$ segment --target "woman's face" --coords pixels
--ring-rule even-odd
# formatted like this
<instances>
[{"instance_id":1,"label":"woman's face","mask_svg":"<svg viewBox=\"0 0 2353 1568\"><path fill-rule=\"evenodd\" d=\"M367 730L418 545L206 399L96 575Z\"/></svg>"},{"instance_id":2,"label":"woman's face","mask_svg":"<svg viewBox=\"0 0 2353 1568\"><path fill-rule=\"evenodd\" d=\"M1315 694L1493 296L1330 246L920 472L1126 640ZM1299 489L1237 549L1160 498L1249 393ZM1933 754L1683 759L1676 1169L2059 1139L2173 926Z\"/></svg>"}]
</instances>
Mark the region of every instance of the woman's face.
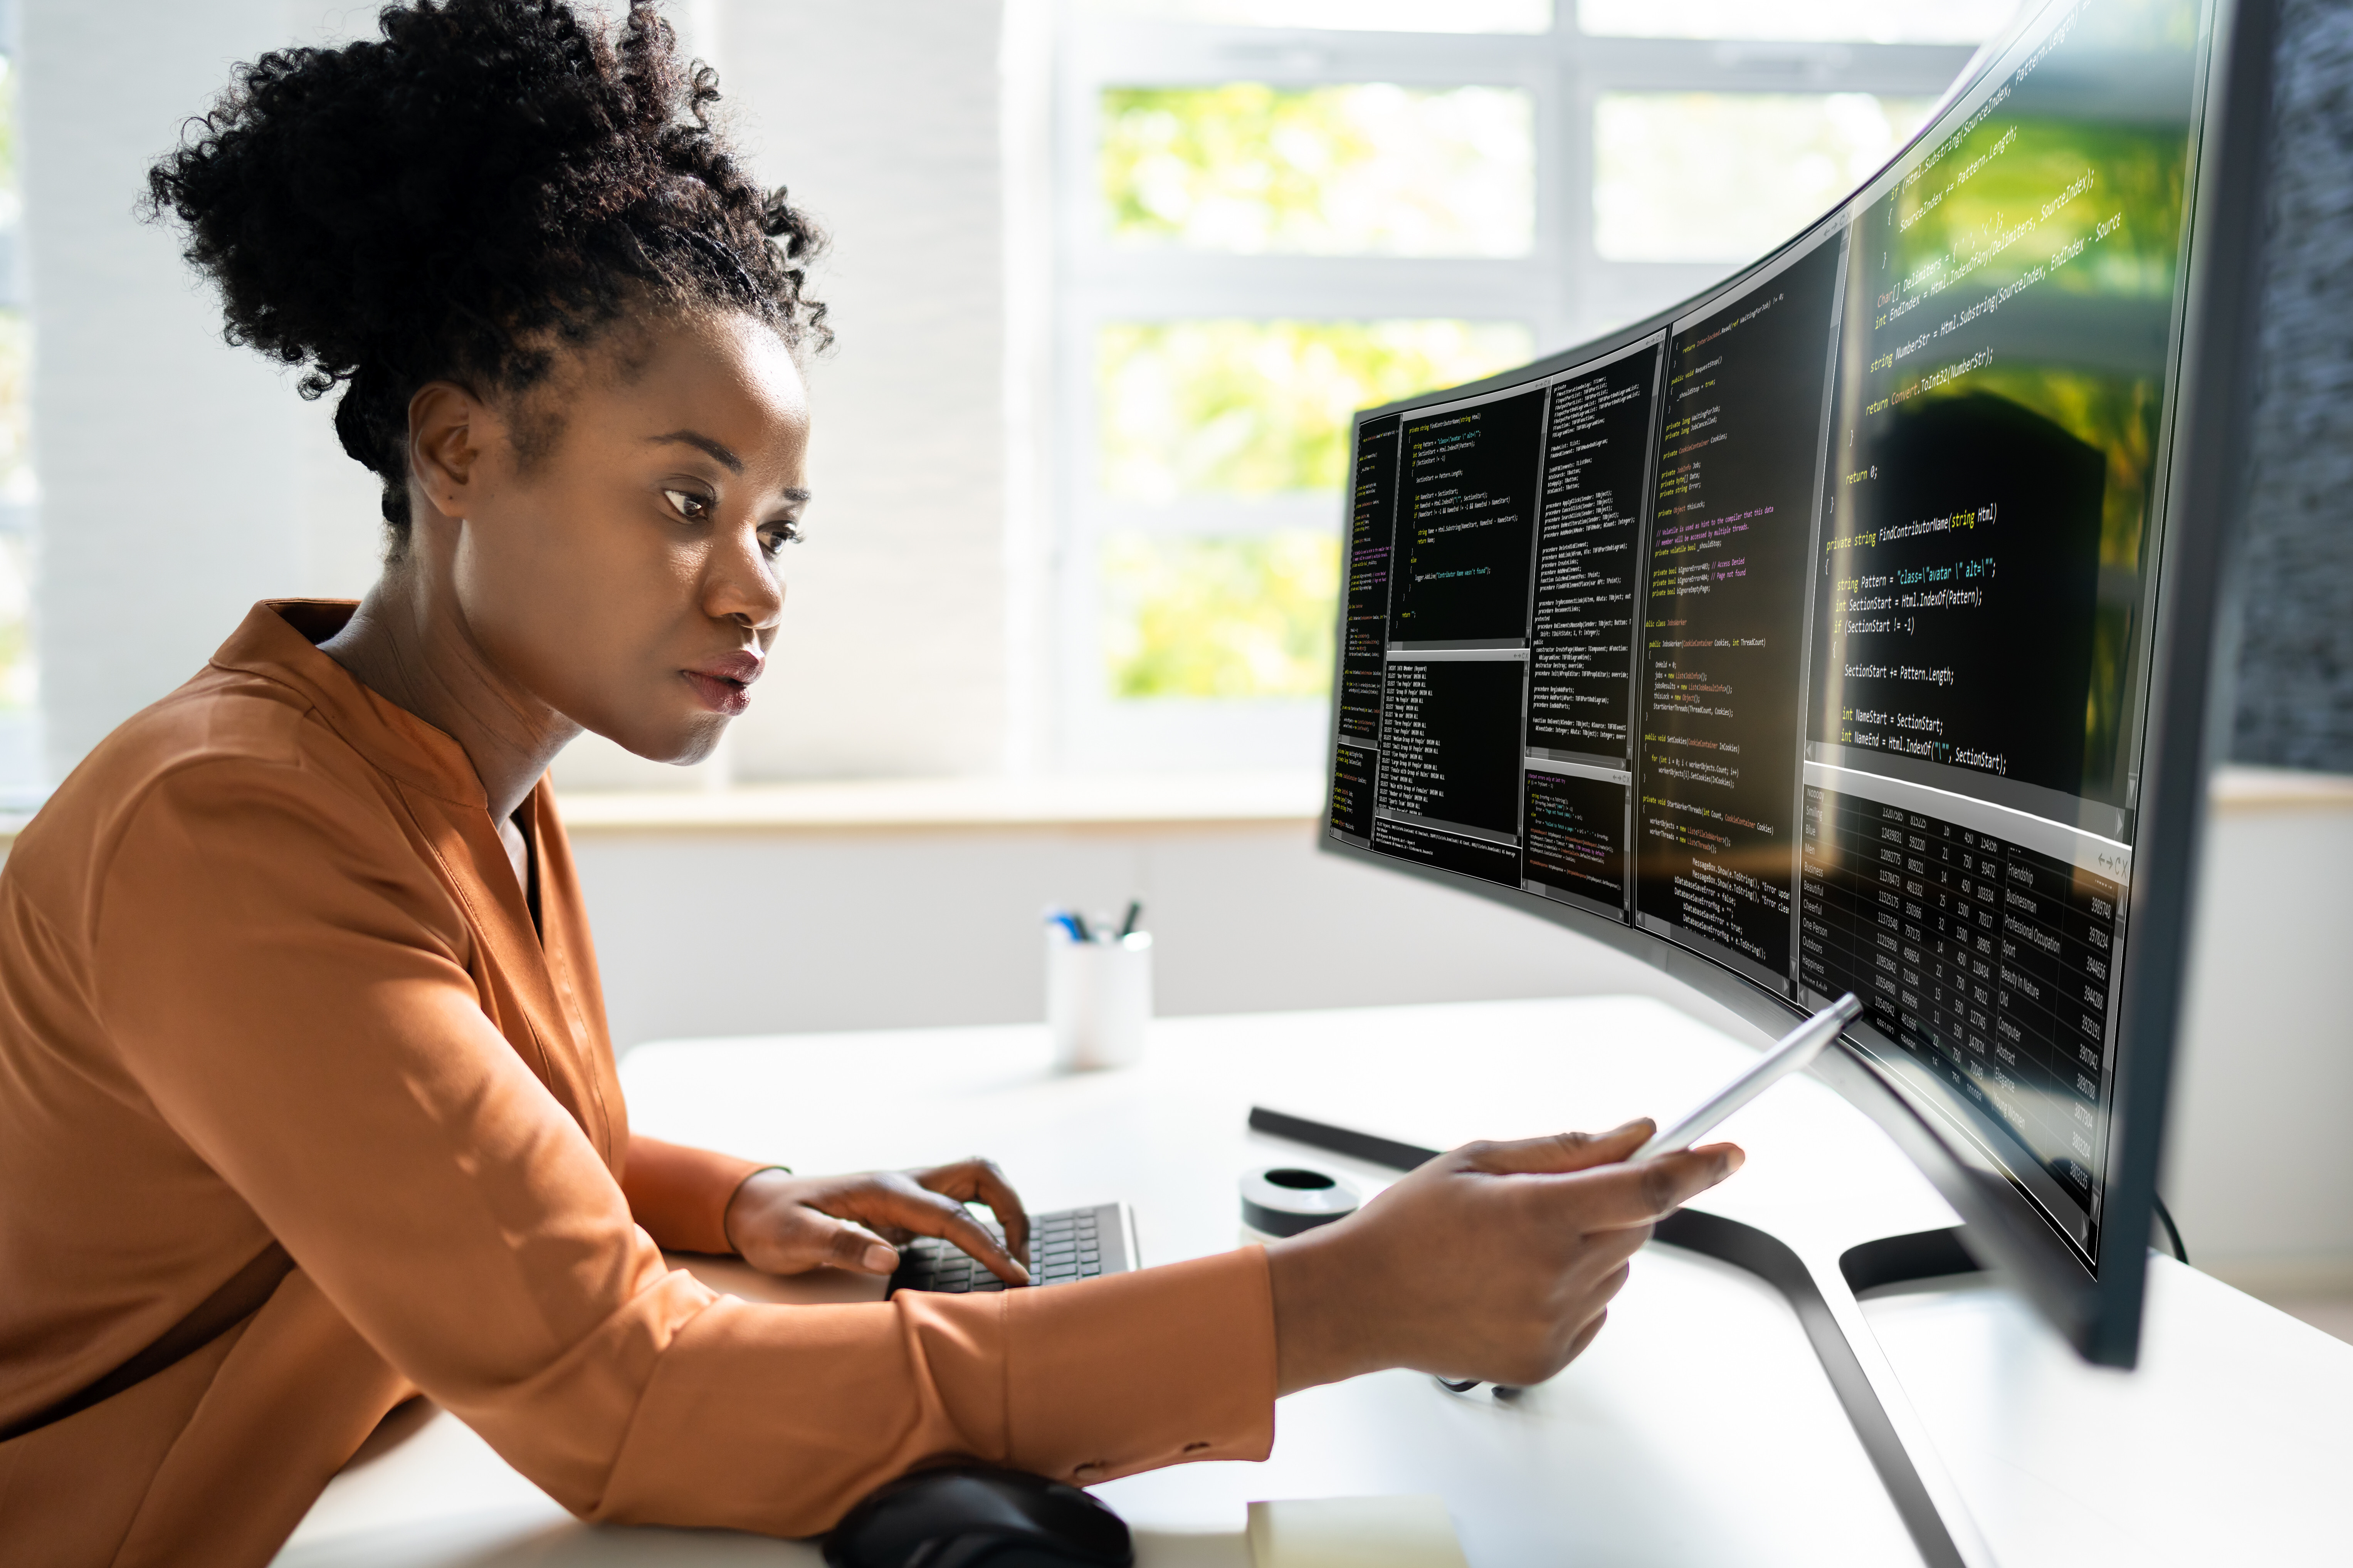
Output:
<instances>
[{"instance_id":1,"label":"woman's face","mask_svg":"<svg viewBox=\"0 0 2353 1568\"><path fill-rule=\"evenodd\" d=\"M652 760L684 763L708 755L731 719L747 707L778 626L786 594L779 554L798 531L808 426L804 384L787 349L769 328L746 317L732 316L629 332L566 363L512 411L516 428L479 406L463 509L448 569L468 634L503 679L566 718Z\"/></svg>"}]
</instances>

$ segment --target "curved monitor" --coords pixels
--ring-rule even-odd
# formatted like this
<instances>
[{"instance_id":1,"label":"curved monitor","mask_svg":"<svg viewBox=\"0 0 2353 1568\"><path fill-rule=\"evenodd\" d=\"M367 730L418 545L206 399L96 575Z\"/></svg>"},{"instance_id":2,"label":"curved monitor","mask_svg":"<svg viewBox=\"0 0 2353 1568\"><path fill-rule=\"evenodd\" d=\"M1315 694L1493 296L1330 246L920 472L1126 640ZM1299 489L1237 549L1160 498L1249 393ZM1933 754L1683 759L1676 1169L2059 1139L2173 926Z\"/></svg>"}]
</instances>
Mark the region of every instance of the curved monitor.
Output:
<instances>
[{"instance_id":1,"label":"curved monitor","mask_svg":"<svg viewBox=\"0 0 2353 1568\"><path fill-rule=\"evenodd\" d=\"M2268 7L2197 0L2053 0L1980 55L1915 140L1847 202L1779 250L1673 310L1503 376L1357 415L1349 550L1335 691L1326 849L1479 891L1650 958L1769 1028L1852 990L1868 1011L1820 1070L1886 1126L1967 1219L1971 1249L2010 1274L2089 1359L2132 1363L2205 779L2229 507L2235 494L2268 85Z\"/></svg>"}]
</instances>

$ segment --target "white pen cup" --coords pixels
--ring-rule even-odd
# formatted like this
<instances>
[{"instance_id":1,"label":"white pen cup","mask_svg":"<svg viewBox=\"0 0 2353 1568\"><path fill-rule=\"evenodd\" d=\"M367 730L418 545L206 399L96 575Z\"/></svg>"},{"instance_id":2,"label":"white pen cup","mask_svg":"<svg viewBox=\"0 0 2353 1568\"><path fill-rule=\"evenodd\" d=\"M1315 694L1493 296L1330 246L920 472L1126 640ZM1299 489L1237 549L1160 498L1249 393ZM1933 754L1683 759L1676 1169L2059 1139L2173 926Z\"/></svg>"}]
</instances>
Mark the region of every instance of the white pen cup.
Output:
<instances>
[{"instance_id":1,"label":"white pen cup","mask_svg":"<svg viewBox=\"0 0 2353 1568\"><path fill-rule=\"evenodd\" d=\"M1048 924L1045 938L1047 1013L1056 1070L1071 1072L1129 1066L1141 1058L1152 1010L1152 936L1145 931L1082 942L1059 924Z\"/></svg>"}]
</instances>

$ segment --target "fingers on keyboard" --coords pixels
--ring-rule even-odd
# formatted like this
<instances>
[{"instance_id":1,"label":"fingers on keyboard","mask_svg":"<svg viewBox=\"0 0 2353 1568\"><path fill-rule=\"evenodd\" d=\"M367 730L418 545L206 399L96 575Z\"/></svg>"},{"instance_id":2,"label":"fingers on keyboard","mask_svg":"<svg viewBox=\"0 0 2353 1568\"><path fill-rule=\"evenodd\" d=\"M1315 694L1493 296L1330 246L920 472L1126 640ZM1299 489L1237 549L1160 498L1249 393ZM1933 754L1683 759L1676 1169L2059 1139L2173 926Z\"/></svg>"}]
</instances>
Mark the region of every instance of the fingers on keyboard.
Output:
<instances>
[{"instance_id":1,"label":"fingers on keyboard","mask_svg":"<svg viewBox=\"0 0 2353 1568\"><path fill-rule=\"evenodd\" d=\"M1029 1259L1035 1283L1048 1286L1102 1275L1100 1228L1096 1210L1090 1208L1035 1216ZM994 1274L950 1243L939 1238L921 1237L910 1244L895 1288L961 1293L1001 1290L1006 1287ZM992 1221L983 1223L1002 1246L1002 1227Z\"/></svg>"}]
</instances>

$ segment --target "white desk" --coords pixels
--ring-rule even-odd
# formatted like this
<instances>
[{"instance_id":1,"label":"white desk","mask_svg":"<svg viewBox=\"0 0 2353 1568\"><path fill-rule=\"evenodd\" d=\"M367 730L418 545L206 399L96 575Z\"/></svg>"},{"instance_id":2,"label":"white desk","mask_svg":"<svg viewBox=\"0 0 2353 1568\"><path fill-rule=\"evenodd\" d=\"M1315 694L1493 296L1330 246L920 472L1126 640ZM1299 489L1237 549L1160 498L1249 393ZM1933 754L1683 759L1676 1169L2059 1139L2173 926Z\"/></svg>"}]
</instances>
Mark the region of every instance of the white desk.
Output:
<instances>
[{"instance_id":1,"label":"white desk","mask_svg":"<svg viewBox=\"0 0 2353 1568\"><path fill-rule=\"evenodd\" d=\"M1654 1001L1600 998L1159 1021L1145 1064L1117 1073L1054 1078L1039 1026L834 1035L649 1045L623 1065L635 1128L823 1171L934 1162L978 1150L1000 1160L1035 1209L1124 1197L1136 1207L1147 1263L1205 1254L1236 1242L1236 1176L1248 1165L1293 1160L1345 1170L1369 1190L1393 1174L1248 1133L1243 1117L1253 1101L1427 1145L1613 1122L1678 1109L1746 1058L1746 1049ZM1741 1271L1668 1247L1647 1249L1599 1340L1563 1375L1510 1405L1447 1394L1416 1374L1387 1373L1284 1399L1269 1462L1183 1466L1098 1489L1134 1525L1146 1568L1248 1563L1240 1531L1250 1499L1436 1492L1447 1500L1473 1564L1890 1564L1919 1560L1789 1309L1772 1289ZM2337 1492L2353 1464L2353 1350L2193 1271L2156 1264L2140 1373L2091 1370L2002 1291L1970 1286L1887 1295L1865 1308L1886 1356L1994 1552L2004 1565L2344 1560L2353 1540ZM406 1443L337 1479L280 1557L281 1568L815 1563L810 1546L708 1532L593 1530L573 1521L448 1416L437 1416ZM1873 1237L1953 1224L1951 1212L1870 1121L1811 1079L1797 1079L1729 1125L1751 1162L1704 1205L1820 1257ZM786 1288L723 1266L709 1277L777 1298L879 1292L871 1282L837 1279Z\"/></svg>"}]
</instances>

